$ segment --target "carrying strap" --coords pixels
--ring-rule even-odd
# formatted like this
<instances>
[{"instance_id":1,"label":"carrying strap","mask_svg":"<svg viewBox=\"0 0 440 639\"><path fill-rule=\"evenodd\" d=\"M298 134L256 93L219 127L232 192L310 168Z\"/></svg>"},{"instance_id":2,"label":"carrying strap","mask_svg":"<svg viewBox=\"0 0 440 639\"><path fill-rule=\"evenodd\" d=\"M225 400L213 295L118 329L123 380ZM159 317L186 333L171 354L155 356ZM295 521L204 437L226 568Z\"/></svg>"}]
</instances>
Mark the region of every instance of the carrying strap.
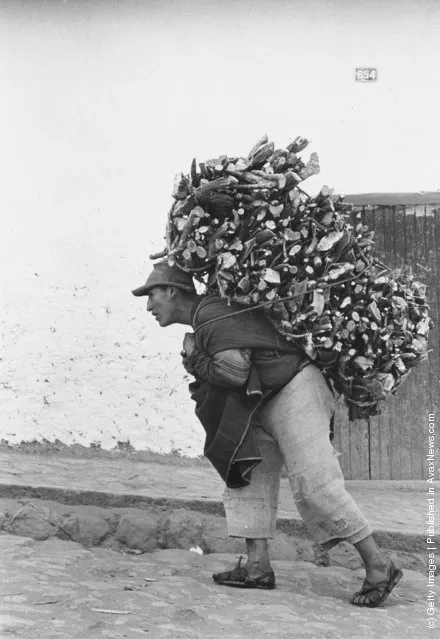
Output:
<instances>
[{"instance_id":1,"label":"carrying strap","mask_svg":"<svg viewBox=\"0 0 440 639\"><path fill-rule=\"evenodd\" d=\"M264 304L257 306L247 307L243 309L209 319L194 328L194 332L196 332L200 329L210 324L219 320L226 319L248 312L255 310L260 307L264 306ZM193 318L193 322L195 325L198 312L203 301L203 299L196 309Z\"/></svg>"}]
</instances>

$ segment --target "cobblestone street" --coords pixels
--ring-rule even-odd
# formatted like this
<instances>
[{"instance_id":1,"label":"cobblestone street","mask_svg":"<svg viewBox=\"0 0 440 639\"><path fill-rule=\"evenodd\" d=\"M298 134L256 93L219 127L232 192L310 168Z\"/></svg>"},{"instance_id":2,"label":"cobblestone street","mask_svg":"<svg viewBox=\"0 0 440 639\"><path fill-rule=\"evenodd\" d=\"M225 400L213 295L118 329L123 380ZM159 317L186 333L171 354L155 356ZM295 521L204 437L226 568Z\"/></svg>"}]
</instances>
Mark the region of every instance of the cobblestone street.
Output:
<instances>
[{"instance_id":1,"label":"cobblestone street","mask_svg":"<svg viewBox=\"0 0 440 639\"><path fill-rule=\"evenodd\" d=\"M389 598L383 609L357 609L349 603L350 596L361 584L364 572L338 567L318 567L309 562L273 561L277 577L277 589L273 591L232 589L213 585L211 573L232 567L237 557L231 554L200 555L186 550L164 550L138 555L122 554L103 548L88 549L75 543L54 539L43 541L3 534L0 538L1 565L0 570L0 638L17 637L21 639L55 639L136 638L146 636L155 638L206 638L253 639L273 636L293 639L421 638L431 636L426 624L426 579L422 574L406 570L402 581Z\"/></svg>"}]
</instances>

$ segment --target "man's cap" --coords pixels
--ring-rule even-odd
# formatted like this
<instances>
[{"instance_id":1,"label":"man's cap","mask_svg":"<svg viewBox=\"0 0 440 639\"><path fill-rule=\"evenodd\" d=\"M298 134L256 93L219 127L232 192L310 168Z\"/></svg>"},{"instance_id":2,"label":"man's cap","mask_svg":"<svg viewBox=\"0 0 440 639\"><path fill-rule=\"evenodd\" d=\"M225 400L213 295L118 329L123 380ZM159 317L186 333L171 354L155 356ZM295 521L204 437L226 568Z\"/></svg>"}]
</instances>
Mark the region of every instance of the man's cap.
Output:
<instances>
[{"instance_id":1,"label":"man's cap","mask_svg":"<svg viewBox=\"0 0 440 639\"><path fill-rule=\"evenodd\" d=\"M150 274L145 284L132 291L132 294L136 296L143 296L148 295L150 290L154 287L159 286L172 286L190 292L196 292L193 280L191 275L174 266L169 266L167 262L159 262L154 265L153 270Z\"/></svg>"}]
</instances>

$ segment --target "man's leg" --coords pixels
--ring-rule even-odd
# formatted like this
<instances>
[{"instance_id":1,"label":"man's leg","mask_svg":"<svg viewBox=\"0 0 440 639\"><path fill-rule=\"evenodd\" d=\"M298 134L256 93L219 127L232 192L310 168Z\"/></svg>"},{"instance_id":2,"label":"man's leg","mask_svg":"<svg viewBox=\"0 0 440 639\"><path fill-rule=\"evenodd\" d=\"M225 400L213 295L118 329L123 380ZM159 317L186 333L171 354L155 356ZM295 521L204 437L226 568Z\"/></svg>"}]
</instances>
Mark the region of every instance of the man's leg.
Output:
<instances>
[{"instance_id":1,"label":"man's leg","mask_svg":"<svg viewBox=\"0 0 440 639\"><path fill-rule=\"evenodd\" d=\"M390 574L392 562L381 554L371 534L371 528L345 487L342 473L329 439L329 423L334 410L334 401L322 375L314 366L308 366L269 402L262 416L263 427L276 439L284 459L295 503L307 527L319 543L327 550L344 540L353 544L360 554L364 562L368 580L373 585L384 581Z\"/></svg>"},{"instance_id":2,"label":"man's leg","mask_svg":"<svg viewBox=\"0 0 440 639\"><path fill-rule=\"evenodd\" d=\"M362 559L366 568L366 578L372 583L381 581L385 578L391 562L385 558L378 548L372 535L369 536L354 544Z\"/></svg>"},{"instance_id":3,"label":"man's leg","mask_svg":"<svg viewBox=\"0 0 440 639\"><path fill-rule=\"evenodd\" d=\"M270 564L268 543L268 539L252 539L246 538L247 554L247 559L246 568L248 575L251 579L257 578L273 570Z\"/></svg>"},{"instance_id":4,"label":"man's leg","mask_svg":"<svg viewBox=\"0 0 440 639\"><path fill-rule=\"evenodd\" d=\"M265 430L258 428L256 432L256 439L262 460L253 470L250 484L245 487L234 489L226 488L224 492L224 503L229 536L246 538L247 556L246 570L249 578L254 579L271 571L268 547L268 539L274 537L276 522L280 482L280 475L283 462L277 443Z\"/></svg>"},{"instance_id":5,"label":"man's leg","mask_svg":"<svg viewBox=\"0 0 440 639\"><path fill-rule=\"evenodd\" d=\"M391 591L401 578L403 573L390 559L385 557L379 550L372 536L370 535L354 545L363 560L366 570L366 578L364 585L368 592L365 592L364 587L352 597L351 602L355 605L373 607L383 602Z\"/></svg>"}]
</instances>

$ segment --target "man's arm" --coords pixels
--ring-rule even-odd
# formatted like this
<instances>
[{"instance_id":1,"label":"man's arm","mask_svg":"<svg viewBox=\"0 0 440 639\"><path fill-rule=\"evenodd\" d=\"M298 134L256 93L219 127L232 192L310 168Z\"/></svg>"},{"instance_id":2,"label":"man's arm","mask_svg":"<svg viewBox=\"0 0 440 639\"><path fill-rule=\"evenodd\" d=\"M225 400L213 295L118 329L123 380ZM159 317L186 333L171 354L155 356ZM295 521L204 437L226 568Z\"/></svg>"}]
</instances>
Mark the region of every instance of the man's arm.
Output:
<instances>
[{"instance_id":1,"label":"man's arm","mask_svg":"<svg viewBox=\"0 0 440 639\"><path fill-rule=\"evenodd\" d=\"M246 383L251 365L251 349L229 349L221 351L212 356L198 350L194 347L189 354L184 359L184 365L187 371L194 375L201 380L205 381L213 385L224 387L241 387Z\"/></svg>"}]
</instances>

